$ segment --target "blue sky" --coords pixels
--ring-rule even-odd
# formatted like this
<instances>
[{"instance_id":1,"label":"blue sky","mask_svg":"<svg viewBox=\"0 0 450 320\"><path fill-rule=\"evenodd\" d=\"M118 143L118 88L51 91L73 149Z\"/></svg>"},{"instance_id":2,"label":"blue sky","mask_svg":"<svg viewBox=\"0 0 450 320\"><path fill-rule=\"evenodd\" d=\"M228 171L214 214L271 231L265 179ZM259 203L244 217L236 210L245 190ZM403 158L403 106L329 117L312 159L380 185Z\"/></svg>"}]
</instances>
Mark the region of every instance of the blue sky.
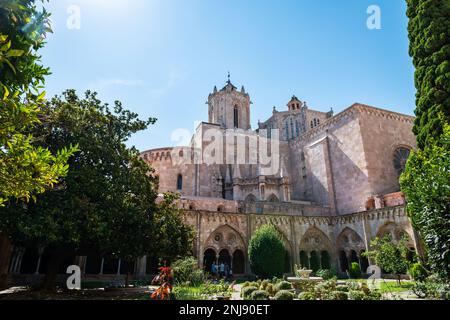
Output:
<instances>
[{"instance_id":1,"label":"blue sky","mask_svg":"<svg viewBox=\"0 0 450 320\"><path fill-rule=\"evenodd\" d=\"M196 121L207 121L207 97L215 85L222 86L227 79L227 72L231 71L231 80L239 88L244 85L252 100L252 128L256 127L258 119L265 120L271 115L273 105L284 111L288 100L294 94L314 109L327 111L332 107L337 113L356 101L403 113L413 115L415 92L413 78L414 71L408 52L406 6L404 0L298 0L294 1L238 0L53 0L45 6L52 14L54 34L49 35L47 45L41 52L44 64L51 68L52 75L47 78L46 91L51 96L70 88L83 92L88 89L96 90L101 100L112 103L115 99L122 101L124 106L143 117L156 116L158 123L144 132L137 134L128 142L141 150L174 145L170 135L175 129L184 128L192 132ZM381 10L382 30L369 30L366 26L368 5L377 4ZM81 11L81 29L69 29L66 25L69 15L66 11L70 5L78 5Z\"/></svg>"}]
</instances>

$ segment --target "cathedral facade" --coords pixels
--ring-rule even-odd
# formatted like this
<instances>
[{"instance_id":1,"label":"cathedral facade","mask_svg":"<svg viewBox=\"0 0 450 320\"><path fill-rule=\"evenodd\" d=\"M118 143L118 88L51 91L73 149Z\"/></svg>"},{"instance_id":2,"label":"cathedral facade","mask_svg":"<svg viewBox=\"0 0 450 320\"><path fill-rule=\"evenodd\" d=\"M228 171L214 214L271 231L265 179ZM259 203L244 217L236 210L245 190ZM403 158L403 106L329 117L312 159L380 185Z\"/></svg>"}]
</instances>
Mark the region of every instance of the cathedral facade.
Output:
<instances>
[{"instance_id":1,"label":"cathedral facade","mask_svg":"<svg viewBox=\"0 0 450 320\"><path fill-rule=\"evenodd\" d=\"M160 193L170 191L182 194L179 203L187 220L198 231L194 251L200 266L209 269L213 261L226 262L231 265L235 274L250 273L247 252L248 243L254 231L269 221L277 227L284 241L286 252L286 273L292 272L294 264L312 268L333 268L344 273L352 262L358 262L364 273L370 262L361 254L368 249L372 239L390 233L395 241L407 235L411 248L418 248L418 239L406 214L405 203L398 181L410 152L417 145L412 130L414 117L357 103L337 114L314 110L294 95L283 110L273 109L272 116L252 130L250 125L251 105L250 97L243 87L239 90L229 80L220 91L215 86L208 98L208 122L202 122L194 133L190 146L153 149L143 152L142 156L160 177Z\"/></svg>"},{"instance_id":2,"label":"cathedral facade","mask_svg":"<svg viewBox=\"0 0 450 320\"><path fill-rule=\"evenodd\" d=\"M272 116L252 130L250 123L252 101L244 88L238 89L228 80L225 86L219 90L215 87L208 97L208 121L199 124L188 146L180 147L167 147L144 151L141 155L159 177L159 193L174 192L181 194L178 204L186 221L198 231L192 250L200 266L208 270L214 261L229 263L235 275L251 273L247 252L250 237L262 224L271 223L276 226L284 242L286 273L292 273L294 265L315 269L333 268L343 274L352 262L358 262L364 273L371 262L362 254L369 249L371 239L390 233L395 242L407 235L411 249L420 250L419 241L406 214L404 197L400 191L398 179L403 170L410 151L416 147L416 139L412 132L414 117L357 103L337 114L314 110L294 95L282 111L273 107ZM157 261L149 256L131 262L105 256L76 256L65 262L61 269L63 275L68 264L79 264L84 279L90 280L123 278L129 272L137 278L148 276L156 271ZM4 236L0 238L0 253L12 258L0 261L0 274L6 275L9 284L27 284L40 280L45 272L46 248L22 248L11 245Z\"/></svg>"}]
</instances>

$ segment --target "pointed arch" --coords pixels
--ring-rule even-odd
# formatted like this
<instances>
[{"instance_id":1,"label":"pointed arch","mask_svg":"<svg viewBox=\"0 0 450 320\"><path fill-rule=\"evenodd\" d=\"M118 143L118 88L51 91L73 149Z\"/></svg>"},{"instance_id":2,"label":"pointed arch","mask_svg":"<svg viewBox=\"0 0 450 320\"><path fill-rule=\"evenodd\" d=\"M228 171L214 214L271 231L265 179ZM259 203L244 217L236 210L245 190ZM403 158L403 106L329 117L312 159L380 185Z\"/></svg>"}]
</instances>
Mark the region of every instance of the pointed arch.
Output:
<instances>
[{"instance_id":1,"label":"pointed arch","mask_svg":"<svg viewBox=\"0 0 450 320\"><path fill-rule=\"evenodd\" d=\"M363 239L356 231L351 228L347 227L345 227L340 233L337 238L337 243L338 249L365 249L365 245Z\"/></svg>"},{"instance_id":2,"label":"pointed arch","mask_svg":"<svg viewBox=\"0 0 450 320\"><path fill-rule=\"evenodd\" d=\"M279 198L273 193L267 198L267 200L265 201L270 202L280 202Z\"/></svg>"},{"instance_id":3,"label":"pointed arch","mask_svg":"<svg viewBox=\"0 0 450 320\"><path fill-rule=\"evenodd\" d=\"M315 250L326 250L331 252L333 247L331 241L327 235L321 230L315 226L310 226L305 233L301 239L299 247L300 247L300 250L308 251Z\"/></svg>"},{"instance_id":4,"label":"pointed arch","mask_svg":"<svg viewBox=\"0 0 450 320\"><path fill-rule=\"evenodd\" d=\"M246 202L256 202L257 200L256 196L252 194L248 194L245 199Z\"/></svg>"},{"instance_id":5,"label":"pointed arch","mask_svg":"<svg viewBox=\"0 0 450 320\"><path fill-rule=\"evenodd\" d=\"M204 247L208 247L215 248L217 252L225 248L232 254L236 249L240 249L246 252L246 245L243 237L240 232L228 224L223 224L211 232L204 244Z\"/></svg>"}]
</instances>

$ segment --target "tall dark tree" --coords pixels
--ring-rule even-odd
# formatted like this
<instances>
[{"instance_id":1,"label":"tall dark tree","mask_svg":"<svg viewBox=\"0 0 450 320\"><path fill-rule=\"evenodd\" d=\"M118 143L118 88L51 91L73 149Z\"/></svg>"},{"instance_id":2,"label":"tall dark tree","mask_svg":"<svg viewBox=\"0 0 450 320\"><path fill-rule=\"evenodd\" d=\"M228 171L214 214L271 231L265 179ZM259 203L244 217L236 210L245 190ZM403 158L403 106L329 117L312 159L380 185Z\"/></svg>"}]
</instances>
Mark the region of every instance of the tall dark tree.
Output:
<instances>
[{"instance_id":1,"label":"tall dark tree","mask_svg":"<svg viewBox=\"0 0 450 320\"><path fill-rule=\"evenodd\" d=\"M410 54L413 58L413 62L416 69L415 76L415 83L417 91L414 132L416 134L419 149L411 154L400 180L401 188L405 194L408 202L407 207L410 216L415 227L424 241L427 252L428 263L433 271L440 275L442 279L450 280L450 102L450 0L407 0L409 24Z\"/></svg>"},{"instance_id":2,"label":"tall dark tree","mask_svg":"<svg viewBox=\"0 0 450 320\"><path fill-rule=\"evenodd\" d=\"M116 102L112 110L98 99L94 93L88 91L84 98L79 98L73 90L69 90L61 97L55 97L43 110L42 123L34 129L34 134L43 138L38 142L41 146L54 150L71 143L79 145L80 150L69 161L69 172L55 190L49 191L39 196L36 202L25 205L10 204L0 212L0 224L16 244L44 246L51 255L45 286L51 287L61 261L68 255L94 253L112 253L119 257L131 259L150 253L163 251L157 242L170 243L176 234L171 255L184 254L183 249L176 245L180 237L188 242L192 239L184 235L185 227L181 220L174 219L170 214L170 208L156 204L158 181L135 148L127 148L125 143L133 133L147 128L156 119L140 120L136 114L124 109L120 103Z\"/></svg>"},{"instance_id":3,"label":"tall dark tree","mask_svg":"<svg viewBox=\"0 0 450 320\"><path fill-rule=\"evenodd\" d=\"M416 134L419 148L424 149L427 144L432 142L428 140L441 136L444 124L450 122L450 0L407 0L407 15L409 19L408 29L410 44L409 51L416 69L415 76L415 85L417 90L416 101L414 133Z\"/></svg>"}]
</instances>

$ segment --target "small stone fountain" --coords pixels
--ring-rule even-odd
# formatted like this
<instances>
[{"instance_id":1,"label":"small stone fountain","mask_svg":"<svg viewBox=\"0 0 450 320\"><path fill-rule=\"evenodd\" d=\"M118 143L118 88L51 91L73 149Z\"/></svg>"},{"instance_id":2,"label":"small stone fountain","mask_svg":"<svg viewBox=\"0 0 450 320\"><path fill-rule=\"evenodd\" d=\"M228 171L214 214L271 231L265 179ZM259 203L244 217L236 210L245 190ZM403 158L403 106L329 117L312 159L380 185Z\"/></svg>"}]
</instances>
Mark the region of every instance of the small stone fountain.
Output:
<instances>
[{"instance_id":1,"label":"small stone fountain","mask_svg":"<svg viewBox=\"0 0 450 320\"><path fill-rule=\"evenodd\" d=\"M314 283L323 281L323 278L319 277L311 277L312 270L304 268L299 269L297 265L294 266L295 273L296 277L289 277L288 276L287 281L293 283L294 287L298 284L302 283L303 282L309 282Z\"/></svg>"}]
</instances>

